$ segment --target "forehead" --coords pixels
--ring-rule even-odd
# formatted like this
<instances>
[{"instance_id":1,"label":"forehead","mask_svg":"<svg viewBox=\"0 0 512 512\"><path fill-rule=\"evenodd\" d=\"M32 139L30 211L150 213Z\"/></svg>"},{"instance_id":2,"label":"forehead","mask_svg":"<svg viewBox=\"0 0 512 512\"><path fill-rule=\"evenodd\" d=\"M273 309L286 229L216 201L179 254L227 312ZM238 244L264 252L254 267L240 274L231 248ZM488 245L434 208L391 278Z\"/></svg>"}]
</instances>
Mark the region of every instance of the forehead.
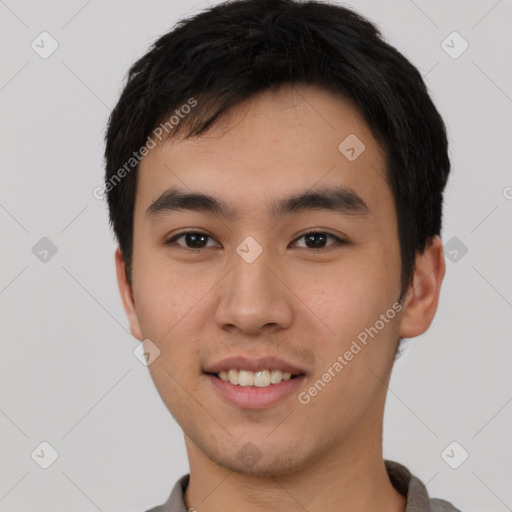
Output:
<instances>
[{"instance_id":1,"label":"forehead","mask_svg":"<svg viewBox=\"0 0 512 512\"><path fill-rule=\"evenodd\" d=\"M240 214L249 215L260 209L272 212L268 205L281 197L315 188L340 185L356 192L369 205L381 210L393 199L386 180L385 155L358 110L347 100L315 86L293 86L274 91L266 91L235 107L218 121L204 135L187 139L176 138L160 143L141 160L138 173L135 215L144 215L146 210L165 190L175 187L221 198Z\"/></svg>"}]
</instances>

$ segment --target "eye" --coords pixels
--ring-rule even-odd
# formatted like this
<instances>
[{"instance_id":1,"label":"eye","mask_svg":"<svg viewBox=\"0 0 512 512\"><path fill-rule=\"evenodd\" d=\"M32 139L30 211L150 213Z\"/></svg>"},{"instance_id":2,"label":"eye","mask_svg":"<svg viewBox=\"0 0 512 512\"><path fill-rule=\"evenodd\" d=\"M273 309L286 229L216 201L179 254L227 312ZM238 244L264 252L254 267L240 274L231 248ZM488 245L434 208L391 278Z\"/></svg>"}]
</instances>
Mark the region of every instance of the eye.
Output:
<instances>
[{"instance_id":1,"label":"eye","mask_svg":"<svg viewBox=\"0 0 512 512\"><path fill-rule=\"evenodd\" d=\"M183 249L195 251L200 251L207 247L212 247L207 245L208 238L214 240L209 234L197 231L187 231L175 235L164 243L168 246L176 245ZM331 246L341 245L347 242L332 234L320 231L313 231L305 234L296 239L296 241L304 238L306 246L302 248L311 249L316 252L321 252L329 250ZM324 246L329 239L333 240L334 243ZM185 243L178 243L182 238Z\"/></svg>"},{"instance_id":2,"label":"eye","mask_svg":"<svg viewBox=\"0 0 512 512\"><path fill-rule=\"evenodd\" d=\"M183 232L176 235L166 241L165 245L171 245L176 244L182 248L186 249L199 251L208 245L205 243L208 238L213 238L207 234L202 232L192 231ZM176 242L181 239L183 238L185 245Z\"/></svg>"},{"instance_id":3,"label":"eye","mask_svg":"<svg viewBox=\"0 0 512 512\"><path fill-rule=\"evenodd\" d=\"M345 241L338 237L332 234L324 232L318 231L313 231L305 234L296 239L297 240L305 239L306 248L312 249L317 252L321 252L329 250L332 246L336 246L347 243ZM335 242L325 247L325 243L329 238Z\"/></svg>"}]
</instances>

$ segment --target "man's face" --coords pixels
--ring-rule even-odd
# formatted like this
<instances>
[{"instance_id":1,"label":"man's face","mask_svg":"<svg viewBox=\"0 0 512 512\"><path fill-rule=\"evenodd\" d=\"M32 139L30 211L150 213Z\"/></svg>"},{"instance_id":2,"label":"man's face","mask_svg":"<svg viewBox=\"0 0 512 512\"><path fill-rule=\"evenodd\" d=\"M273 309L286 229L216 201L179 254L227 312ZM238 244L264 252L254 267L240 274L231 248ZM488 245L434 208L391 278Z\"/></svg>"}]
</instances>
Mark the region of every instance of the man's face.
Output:
<instances>
[{"instance_id":1,"label":"man's face","mask_svg":"<svg viewBox=\"0 0 512 512\"><path fill-rule=\"evenodd\" d=\"M278 94L266 92L246 102L204 136L183 141L179 138L157 146L143 159L139 169L134 217L132 333L140 340L149 339L162 351L149 368L160 396L185 433L188 449L205 455L219 465L238 472L273 475L290 473L326 457L348 457L351 447L379 438L386 388L397 345L400 316L395 305L400 292L400 256L396 215L392 194L385 180L385 157L359 113L348 102L321 89L309 86L281 89ZM277 357L305 373L276 400L266 387L239 390L204 371L230 356L242 356L252 361L265 357ZM212 196L225 203L236 216L226 218L205 209L169 209L150 206L170 188ZM285 209L278 217L269 206L291 196L342 188L361 198L345 195L337 210L322 207ZM166 241L184 232L203 233L179 238L166 245ZM234 392L234 402L219 390L222 386ZM353 134L365 145L364 152L353 136L339 149L340 143ZM252 392L255 400L242 402Z\"/></svg>"}]
</instances>

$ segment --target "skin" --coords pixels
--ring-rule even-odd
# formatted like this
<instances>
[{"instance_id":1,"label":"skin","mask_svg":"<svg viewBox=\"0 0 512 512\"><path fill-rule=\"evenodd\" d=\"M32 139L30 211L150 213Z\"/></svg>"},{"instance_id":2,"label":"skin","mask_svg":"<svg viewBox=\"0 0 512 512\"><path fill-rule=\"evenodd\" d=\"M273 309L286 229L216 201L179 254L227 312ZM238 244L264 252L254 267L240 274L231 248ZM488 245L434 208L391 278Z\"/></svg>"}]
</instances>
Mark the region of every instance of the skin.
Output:
<instances>
[{"instance_id":1,"label":"skin","mask_svg":"<svg viewBox=\"0 0 512 512\"><path fill-rule=\"evenodd\" d=\"M417 254L415 275L399 313L306 405L299 403L295 392L272 407L260 410L244 410L226 402L212 387L202 371L206 364L234 354L277 355L297 363L309 373L300 391L309 389L350 346L359 333L376 322L399 298L401 265L395 206L385 175L385 156L358 111L347 101L315 86L296 86L259 94L236 108L205 135L187 140L174 138L153 148L140 164L134 216L133 289L128 285L121 251L115 253L120 294L134 338L152 340L162 353L148 368L160 396L184 432L191 477L185 494L186 504L200 511L259 511L318 510L329 511L403 511L407 500L391 486L382 458L382 425L386 393L399 337L410 338L426 332L435 314L445 270L441 239L436 236L423 254ZM293 213L276 222L269 218L266 204L291 193L306 191L317 185L344 185L355 191L370 207L367 216L341 215L327 210ZM242 214L233 222L205 212L177 212L148 221L145 209L171 185L219 196ZM183 236L175 246L165 246L165 240L186 229L204 231L211 237L199 254L187 249ZM367 148L355 161L349 161L337 148L348 134L356 134ZM341 246L326 238L327 252L320 253L300 235L320 230L348 241ZM249 265L234 250L249 235L263 247L263 253ZM238 458L250 441L260 457L252 464Z\"/></svg>"}]
</instances>

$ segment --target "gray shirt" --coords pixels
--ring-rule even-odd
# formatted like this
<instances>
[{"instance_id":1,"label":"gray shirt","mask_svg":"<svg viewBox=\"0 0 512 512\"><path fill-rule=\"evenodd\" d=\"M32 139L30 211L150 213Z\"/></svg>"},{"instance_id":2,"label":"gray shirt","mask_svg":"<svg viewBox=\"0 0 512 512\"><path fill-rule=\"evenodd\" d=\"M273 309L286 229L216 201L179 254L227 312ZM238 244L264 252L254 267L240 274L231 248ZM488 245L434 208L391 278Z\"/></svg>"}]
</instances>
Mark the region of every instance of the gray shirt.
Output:
<instances>
[{"instance_id":1,"label":"gray shirt","mask_svg":"<svg viewBox=\"0 0 512 512\"><path fill-rule=\"evenodd\" d=\"M398 463L385 460L385 464L390 480L397 491L407 498L407 503L405 512L462 512L449 502L441 499L434 498L430 498L424 485L419 479L412 475L406 467ZM187 512L187 508L184 501L184 493L187 487L190 474L185 474L175 484L168 499L163 505L152 508L145 512Z\"/></svg>"}]
</instances>

